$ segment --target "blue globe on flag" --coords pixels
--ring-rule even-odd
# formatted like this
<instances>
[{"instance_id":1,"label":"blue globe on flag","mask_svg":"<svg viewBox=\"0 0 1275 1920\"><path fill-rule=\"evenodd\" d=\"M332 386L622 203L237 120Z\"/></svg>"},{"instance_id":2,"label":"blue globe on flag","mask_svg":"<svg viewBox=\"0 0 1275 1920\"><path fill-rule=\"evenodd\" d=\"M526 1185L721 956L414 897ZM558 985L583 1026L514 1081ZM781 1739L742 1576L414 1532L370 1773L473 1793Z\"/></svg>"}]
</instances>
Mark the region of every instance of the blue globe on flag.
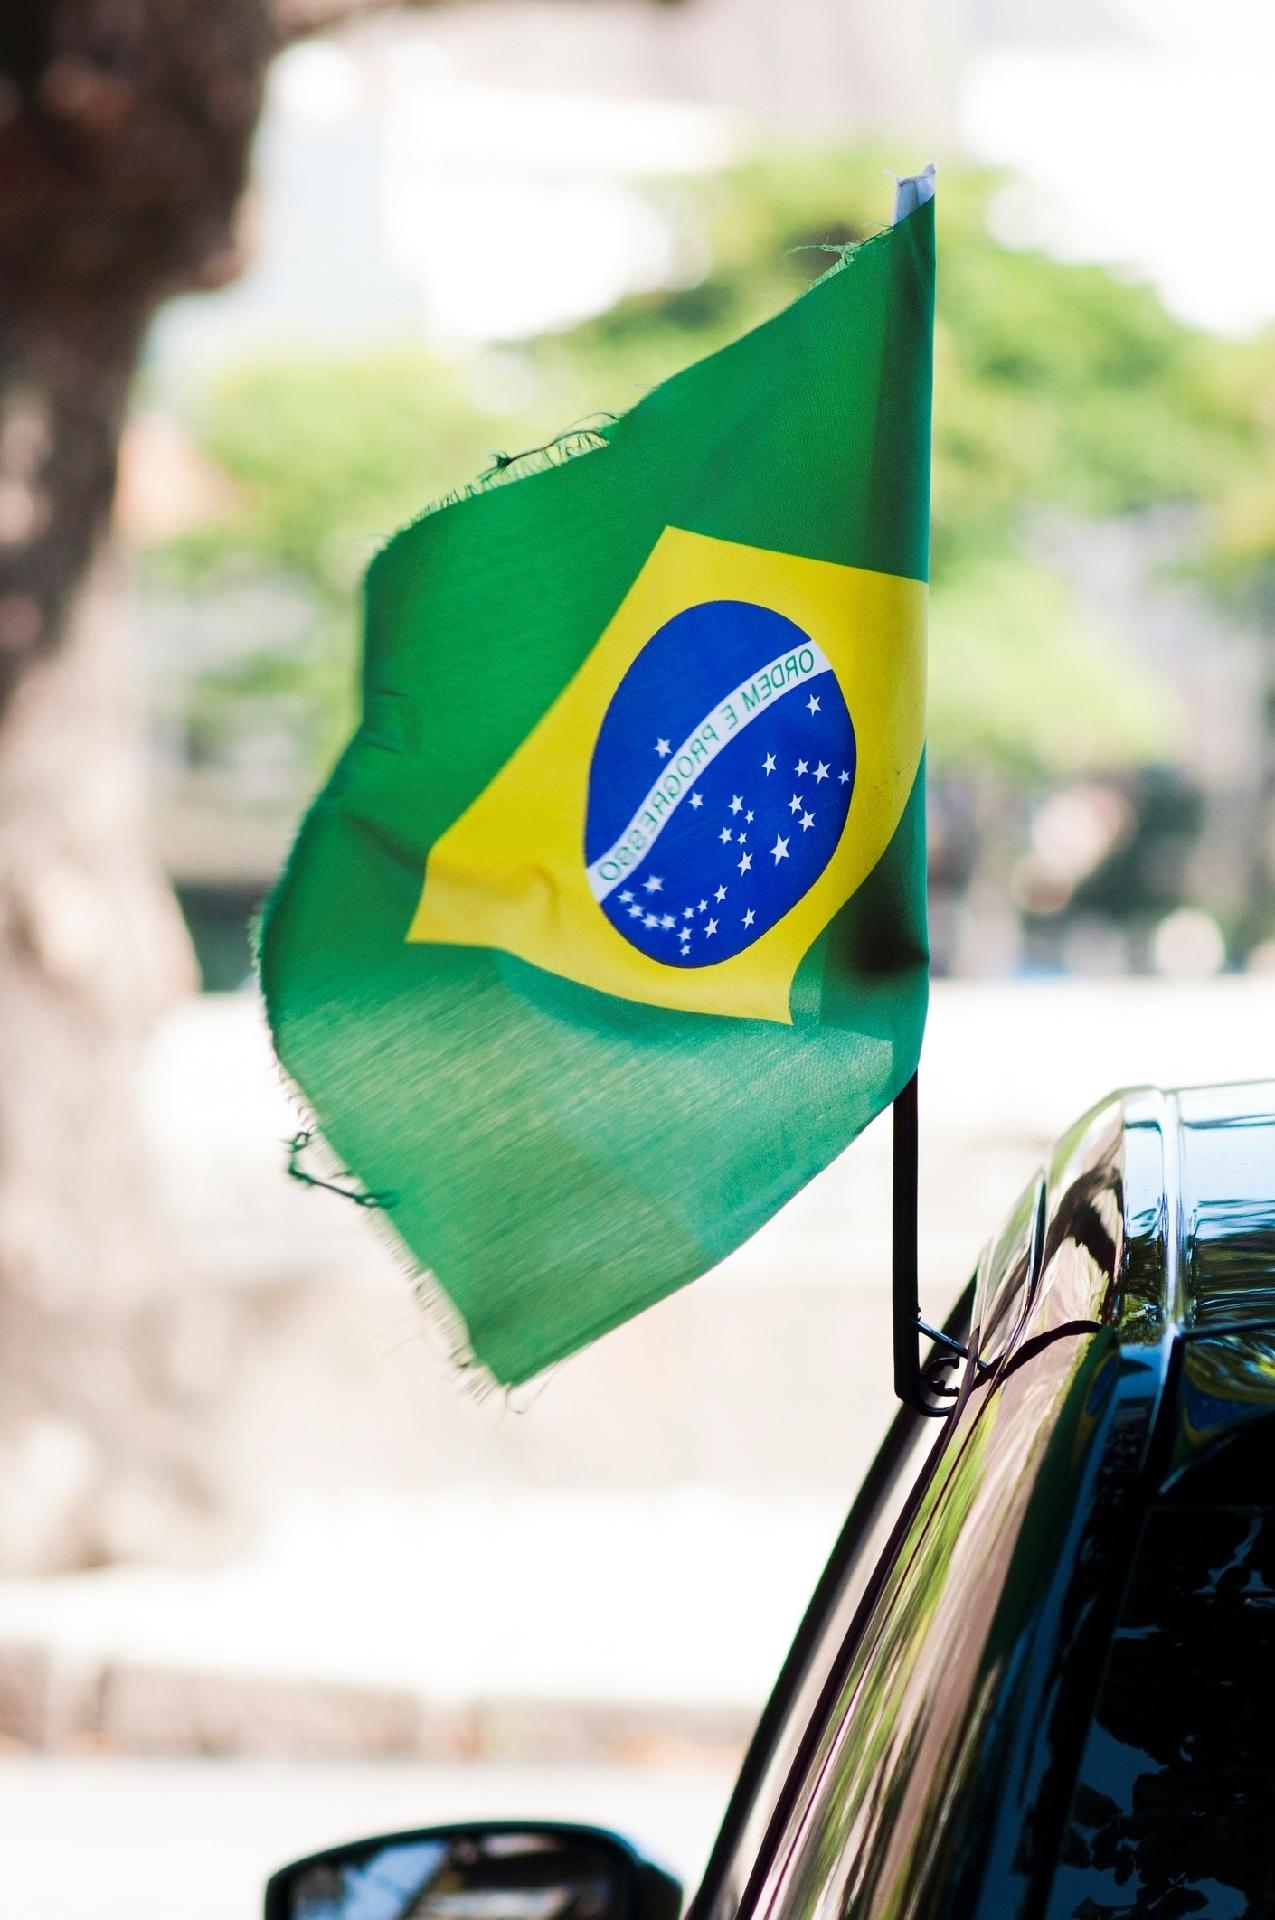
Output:
<instances>
[{"instance_id":1,"label":"blue globe on flag","mask_svg":"<svg viewBox=\"0 0 1275 1920\"><path fill-rule=\"evenodd\" d=\"M790 619L752 601L716 600L686 608L655 632L626 671L603 717L590 766L584 854L591 889L601 910L627 943L664 965L685 968L712 966L746 949L784 918L825 870L843 833L854 787L856 751L853 724L834 671L816 642Z\"/></svg>"}]
</instances>

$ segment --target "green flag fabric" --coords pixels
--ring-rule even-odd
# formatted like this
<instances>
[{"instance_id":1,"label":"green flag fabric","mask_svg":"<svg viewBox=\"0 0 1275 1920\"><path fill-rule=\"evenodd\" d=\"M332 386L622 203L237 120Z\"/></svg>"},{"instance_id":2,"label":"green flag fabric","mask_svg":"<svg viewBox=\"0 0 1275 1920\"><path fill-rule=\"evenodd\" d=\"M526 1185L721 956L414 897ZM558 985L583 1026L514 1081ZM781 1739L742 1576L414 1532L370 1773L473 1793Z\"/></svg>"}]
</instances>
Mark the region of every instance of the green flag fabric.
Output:
<instances>
[{"instance_id":1,"label":"green flag fabric","mask_svg":"<svg viewBox=\"0 0 1275 1920\"><path fill-rule=\"evenodd\" d=\"M934 233L925 180L900 189L905 217L845 257L777 318L663 384L598 434L593 451L431 512L393 537L368 569L362 722L305 823L264 920L260 971L276 1049L333 1154L379 1198L402 1248L463 1323L463 1352L502 1383L520 1383L710 1268L752 1234L892 1100L916 1069L927 999L923 789L924 671Z\"/></svg>"}]
</instances>

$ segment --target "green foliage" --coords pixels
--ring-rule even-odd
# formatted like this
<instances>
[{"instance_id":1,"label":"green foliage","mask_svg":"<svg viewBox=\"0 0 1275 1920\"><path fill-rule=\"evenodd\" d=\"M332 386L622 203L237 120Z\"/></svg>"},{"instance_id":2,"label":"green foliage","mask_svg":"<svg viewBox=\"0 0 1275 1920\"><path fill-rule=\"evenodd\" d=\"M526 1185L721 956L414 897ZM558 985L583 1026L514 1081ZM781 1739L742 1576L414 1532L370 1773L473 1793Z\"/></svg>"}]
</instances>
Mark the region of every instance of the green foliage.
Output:
<instances>
[{"instance_id":1,"label":"green foliage","mask_svg":"<svg viewBox=\"0 0 1275 1920\"><path fill-rule=\"evenodd\" d=\"M1178 324L1144 285L1000 244L988 224L999 180L958 164L944 168L940 198L940 280L936 346L933 761L938 765L990 765L1021 781L1079 767L1120 765L1162 757L1174 723L1167 695L1122 650L1117 636L1089 629L1057 579L1028 555L1032 520L1049 510L1096 516L1132 513L1167 501L1214 502L1216 536L1208 564L1232 584L1275 562L1275 500L1260 468L1265 430L1275 409L1275 351L1261 360L1262 380L1238 374L1235 349ZM621 410L653 383L774 311L827 266L827 251L864 237L888 210L890 187L876 153L765 155L728 173L667 189L670 214L707 262L696 283L624 300L603 316L560 334L456 366L417 350L338 361L257 362L222 375L204 397L195 428L204 452L233 480L239 507L224 523L176 543L157 559L165 572L202 591L244 572L288 577L311 597L315 613L307 646L284 660L243 662L203 691L224 701L259 684L266 669L309 701L311 756L328 756L350 717L357 577L373 547L439 492L490 465L492 448L534 445L600 406Z\"/></svg>"},{"instance_id":2,"label":"green foliage","mask_svg":"<svg viewBox=\"0 0 1275 1920\"><path fill-rule=\"evenodd\" d=\"M230 515L170 543L147 560L151 578L190 593L215 593L255 578L276 579L307 598L311 611L300 645L241 653L202 675L194 691L190 727L198 738L225 738L262 706L288 706L309 776L333 759L356 718L358 585L364 566L386 537L456 479L488 463L500 428L479 406L465 372L417 349L335 360L307 356L251 362L220 374L202 397L192 424L202 452L233 481L235 505Z\"/></svg>"},{"instance_id":3,"label":"green foliage","mask_svg":"<svg viewBox=\"0 0 1275 1920\"><path fill-rule=\"evenodd\" d=\"M186 537L171 557L198 572L229 562L263 565L297 575L324 594L347 595L376 545L475 458L485 422L460 373L421 351L402 350L339 360L303 357L253 362L220 375L204 398L194 425L204 453L234 480L240 509L227 524Z\"/></svg>"},{"instance_id":4,"label":"green foliage","mask_svg":"<svg viewBox=\"0 0 1275 1920\"><path fill-rule=\"evenodd\" d=\"M934 597L931 622L929 723L933 754L938 765L973 773L992 767L1028 783L1042 771L1064 776L1113 763L1144 764L1165 760L1181 737L1182 715L1170 691L1154 681L1122 651L1116 635L1082 620L1065 585L1044 569L1013 556L985 557L950 570Z\"/></svg>"},{"instance_id":5,"label":"green foliage","mask_svg":"<svg viewBox=\"0 0 1275 1920\"><path fill-rule=\"evenodd\" d=\"M1270 626L1275 620L1275 467L1269 450L1275 446L1275 329L1232 350L1222 371L1226 404L1241 409L1255 422L1266 456L1239 469L1219 491L1211 518L1211 537L1195 571L1226 599Z\"/></svg>"}]
</instances>

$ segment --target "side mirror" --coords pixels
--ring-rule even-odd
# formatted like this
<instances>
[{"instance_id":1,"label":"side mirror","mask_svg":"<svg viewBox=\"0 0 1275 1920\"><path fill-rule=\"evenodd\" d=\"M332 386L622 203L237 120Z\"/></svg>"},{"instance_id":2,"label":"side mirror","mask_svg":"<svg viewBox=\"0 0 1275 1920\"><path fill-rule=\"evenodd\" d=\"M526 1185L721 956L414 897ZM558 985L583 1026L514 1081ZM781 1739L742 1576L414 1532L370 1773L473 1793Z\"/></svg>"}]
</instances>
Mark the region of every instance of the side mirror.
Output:
<instances>
[{"instance_id":1,"label":"side mirror","mask_svg":"<svg viewBox=\"0 0 1275 1920\"><path fill-rule=\"evenodd\" d=\"M557 1823L488 1823L484 1822L389 1834L338 1846L283 1867L267 1882L264 1920L678 1920L683 1893L678 1882L620 1837L601 1829Z\"/></svg>"}]
</instances>

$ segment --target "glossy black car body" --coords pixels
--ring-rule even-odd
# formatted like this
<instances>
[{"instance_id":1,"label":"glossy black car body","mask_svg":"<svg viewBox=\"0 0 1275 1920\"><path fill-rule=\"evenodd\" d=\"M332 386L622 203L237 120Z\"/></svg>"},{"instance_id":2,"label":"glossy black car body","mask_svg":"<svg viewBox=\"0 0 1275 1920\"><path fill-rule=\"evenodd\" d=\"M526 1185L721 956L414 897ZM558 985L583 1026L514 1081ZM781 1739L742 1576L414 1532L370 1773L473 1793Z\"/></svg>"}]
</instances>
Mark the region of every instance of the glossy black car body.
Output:
<instances>
[{"instance_id":1,"label":"glossy black car body","mask_svg":"<svg viewBox=\"0 0 1275 1920\"><path fill-rule=\"evenodd\" d=\"M1068 1134L987 1253L948 1330L967 1336L972 1352L952 1414L942 1425L902 1412L850 1518L754 1741L690 1920L1171 1920L1275 1913L1275 1527L1275 1085L1117 1097Z\"/></svg>"}]
</instances>

